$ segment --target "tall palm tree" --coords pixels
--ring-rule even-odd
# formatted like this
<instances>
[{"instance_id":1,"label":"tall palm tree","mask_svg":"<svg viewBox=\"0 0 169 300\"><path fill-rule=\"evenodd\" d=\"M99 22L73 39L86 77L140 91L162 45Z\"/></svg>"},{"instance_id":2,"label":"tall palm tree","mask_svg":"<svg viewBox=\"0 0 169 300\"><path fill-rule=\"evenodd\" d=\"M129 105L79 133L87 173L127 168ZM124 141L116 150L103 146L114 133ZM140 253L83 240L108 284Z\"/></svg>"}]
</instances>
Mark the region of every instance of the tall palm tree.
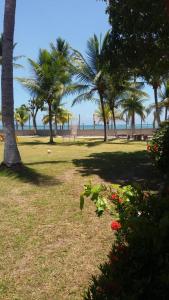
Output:
<instances>
[{"instance_id":1,"label":"tall palm tree","mask_svg":"<svg viewBox=\"0 0 169 300\"><path fill-rule=\"evenodd\" d=\"M15 136L14 115L14 107L13 84L13 44L14 30L15 20L16 0L5 0L5 8L4 19L3 32L2 55L2 82L1 86L2 90L2 119L4 127L5 136L4 153L4 164L9 167L16 164L20 164L21 160L20 155L18 150Z\"/></svg>"},{"instance_id":2,"label":"tall palm tree","mask_svg":"<svg viewBox=\"0 0 169 300\"><path fill-rule=\"evenodd\" d=\"M29 115L27 107L24 105L22 105L18 108L16 108L15 115L15 120L17 121L17 125L18 123L21 127L23 131L24 128L24 124L28 121L29 117Z\"/></svg>"},{"instance_id":3,"label":"tall palm tree","mask_svg":"<svg viewBox=\"0 0 169 300\"><path fill-rule=\"evenodd\" d=\"M145 73L144 77L148 84L153 88L154 96L155 111L156 111L155 113L158 126L159 126L161 121L160 118L160 111L158 99L158 91L161 86L163 79L162 79L160 74L157 73L152 70L147 70L149 71L145 71Z\"/></svg>"},{"instance_id":4,"label":"tall palm tree","mask_svg":"<svg viewBox=\"0 0 169 300\"><path fill-rule=\"evenodd\" d=\"M156 110L156 106L153 102L153 104L151 104L146 108L146 112L147 116L151 114L152 112L153 116L153 128L157 127L156 126L156 122L158 126L158 120ZM162 104L161 106L159 102L158 105L158 113L161 118L161 114L162 116L164 106Z\"/></svg>"},{"instance_id":5,"label":"tall palm tree","mask_svg":"<svg viewBox=\"0 0 169 300\"><path fill-rule=\"evenodd\" d=\"M65 92L65 86L70 83L71 78L69 70L69 63L67 53L65 54L65 49L67 46L63 47L65 44L64 40L61 48L61 39L58 40L55 48L52 43L51 47L51 51L44 50L40 49L39 54L38 61L36 62L30 59L29 58L29 62L32 68L34 74L34 78L28 79L22 78L18 79L24 87L25 87L29 90L34 97L44 102L48 105L49 122L50 134L50 143L53 143L53 139L52 116L52 104L55 100L62 96Z\"/></svg>"},{"instance_id":6,"label":"tall palm tree","mask_svg":"<svg viewBox=\"0 0 169 300\"><path fill-rule=\"evenodd\" d=\"M102 41L95 35L87 41L87 57L85 60L84 56L77 51L74 51L74 65L75 63L74 73L79 81L80 82L79 87L79 94L74 100L72 105L79 103L83 101L91 101L95 100L95 93L97 93L99 97L99 100L102 111L104 127L104 141L107 141L107 128L106 124L105 105L105 96L104 98L106 88L106 84L104 76L106 72L105 51L107 45L108 35L107 33Z\"/></svg>"},{"instance_id":7,"label":"tall palm tree","mask_svg":"<svg viewBox=\"0 0 169 300\"><path fill-rule=\"evenodd\" d=\"M159 103L160 107L164 107L165 109L165 120L169 119L168 118L169 101L169 80L166 80L164 83L164 89L160 91L159 95L161 102Z\"/></svg>"},{"instance_id":8,"label":"tall palm tree","mask_svg":"<svg viewBox=\"0 0 169 300\"><path fill-rule=\"evenodd\" d=\"M140 116L142 121L143 120L145 119L145 108L143 104L143 103L146 99L135 93L132 92L130 93L131 92L127 93L125 98L121 101L121 105L123 112L123 114L127 114L129 120L131 120L131 124L132 132L134 132L135 128L135 116L136 114ZM143 97L144 96L148 96L146 93L142 92Z\"/></svg>"},{"instance_id":9,"label":"tall palm tree","mask_svg":"<svg viewBox=\"0 0 169 300\"><path fill-rule=\"evenodd\" d=\"M129 81L130 78L128 74L122 74L118 72L117 72L113 74L111 73L109 73L105 75L106 86L105 95L106 102L107 102L110 108L112 114L112 118L115 132L116 130L116 124L117 114L120 117L119 113L117 113L117 109L123 96L124 96L127 91L131 91L134 92L136 91L136 87Z\"/></svg>"}]
</instances>

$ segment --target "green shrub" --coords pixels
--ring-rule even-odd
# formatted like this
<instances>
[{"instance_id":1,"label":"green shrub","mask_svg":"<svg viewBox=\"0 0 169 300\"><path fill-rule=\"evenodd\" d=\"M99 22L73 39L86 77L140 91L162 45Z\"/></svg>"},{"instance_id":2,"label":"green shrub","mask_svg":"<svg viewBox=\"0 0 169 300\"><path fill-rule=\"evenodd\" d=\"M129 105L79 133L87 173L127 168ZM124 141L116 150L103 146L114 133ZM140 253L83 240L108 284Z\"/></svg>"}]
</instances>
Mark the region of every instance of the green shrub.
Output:
<instances>
[{"instance_id":1,"label":"green shrub","mask_svg":"<svg viewBox=\"0 0 169 300\"><path fill-rule=\"evenodd\" d=\"M161 171L164 175L165 174L169 175L169 125L168 123L164 123L156 132L153 137L152 141L150 143L147 147L147 149L150 153L156 165Z\"/></svg>"},{"instance_id":2,"label":"green shrub","mask_svg":"<svg viewBox=\"0 0 169 300\"><path fill-rule=\"evenodd\" d=\"M106 186L102 185L93 186L90 184L85 186L85 190L81 198L81 209L83 206L85 196L90 198L96 205L96 213L100 216L105 212L109 212L113 217L111 228L115 233L116 237L116 241L109 256L109 261L100 267L101 273L100 277L94 277L88 290L85 296L85 300L127 300L168 299L169 293L169 197L161 198L157 195L153 195L143 192L139 187L135 188L131 186L127 186L115 191L112 186Z\"/></svg>"}]
</instances>

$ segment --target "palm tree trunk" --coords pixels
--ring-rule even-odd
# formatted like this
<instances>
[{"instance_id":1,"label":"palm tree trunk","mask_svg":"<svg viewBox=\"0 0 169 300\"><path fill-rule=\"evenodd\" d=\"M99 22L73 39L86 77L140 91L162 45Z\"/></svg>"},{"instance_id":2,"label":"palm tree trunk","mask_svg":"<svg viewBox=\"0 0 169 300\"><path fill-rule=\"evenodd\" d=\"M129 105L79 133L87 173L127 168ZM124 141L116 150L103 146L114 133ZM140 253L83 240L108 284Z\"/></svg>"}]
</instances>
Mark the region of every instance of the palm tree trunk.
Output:
<instances>
[{"instance_id":1,"label":"palm tree trunk","mask_svg":"<svg viewBox=\"0 0 169 300\"><path fill-rule=\"evenodd\" d=\"M133 111L131 118L131 122L132 134L133 135L135 131L135 112Z\"/></svg>"},{"instance_id":2,"label":"palm tree trunk","mask_svg":"<svg viewBox=\"0 0 169 300\"><path fill-rule=\"evenodd\" d=\"M102 111L103 116L104 130L104 140L106 143L107 139L107 127L106 120L105 109L104 104L103 97L100 93L100 100Z\"/></svg>"},{"instance_id":3,"label":"palm tree trunk","mask_svg":"<svg viewBox=\"0 0 169 300\"><path fill-rule=\"evenodd\" d=\"M114 129L115 135L117 133L116 130L116 121L115 116L114 107L111 107L112 114L113 122Z\"/></svg>"},{"instance_id":4,"label":"palm tree trunk","mask_svg":"<svg viewBox=\"0 0 169 300\"><path fill-rule=\"evenodd\" d=\"M52 103L48 102L49 114L49 123L50 137L50 143L54 143L53 139L53 135L52 122L52 109L51 104Z\"/></svg>"},{"instance_id":5,"label":"palm tree trunk","mask_svg":"<svg viewBox=\"0 0 169 300\"><path fill-rule=\"evenodd\" d=\"M141 130L143 126L143 120L141 116Z\"/></svg>"},{"instance_id":6,"label":"palm tree trunk","mask_svg":"<svg viewBox=\"0 0 169 300\"><path fill-rule=\"evenodd\" d=\"M165 120L167 120L168 114L168 107L165 107Z\"/></svg>"},{"instance_id":7,"label":"palm tree trunk","mask_svg":"<svg viewBox=\"0 0 169 300\"><path fill-rule=\"evenodd\" d=\"M36 118L38 110L37 108L35 112L36 113L32 112L32 116L33 126L34 134L37 135L37 129Z\"/></svg>"},{"instance_id":8,"label":"palm tree trunk","mask_svg":"<svg viewBox=\"0 0 169 300\"><path fill-rule=\"evenodd\" d=\"M154 97L156 110L156 115L158 127L160 124L160 116L159 111L158 100L157 89L158 91L158 86L159 85L155 84L153 86L154 93Z\"/></svg>"},{"instance_id":9,"label":"palm tree trunk","mask_svg":"<svg viewBox=\"0 0 169 300\"><path fill-rule=\"evenodd\" d=\"M17 164L21 164L21 158L17 146L15 134L14 117L14 107L13 84L13 41L15 22L15 18L16 0L5 0L4 26L3 37L2 54L3 52L2 59L2 81L1 85L2 91L2 119L4 126L5 139L4 152L4 159L3 163L7 166L10 167Z\"/></svg>"},{"instance_id":10,"label":"palm tree trunk","mask_svg":"<svg viewBox=\"0 0 169 300\"><path fill-rule=\"evenodd\" d=\"M114 101L109 101L109 106L112 113L112 117L113 123L115 133L116 135L116 121L115 117L114 104L113 106Z\"/></svg>"},{"instance_id":11,"label":"palm tree trunk","mask_svg":"<svg viewBox=\"0 0 169 300\"><path fill-rule=\"evenodd\" d=\"M57 114L55 112L55 134L57 137Z\"/></svg>"}]
</instances>

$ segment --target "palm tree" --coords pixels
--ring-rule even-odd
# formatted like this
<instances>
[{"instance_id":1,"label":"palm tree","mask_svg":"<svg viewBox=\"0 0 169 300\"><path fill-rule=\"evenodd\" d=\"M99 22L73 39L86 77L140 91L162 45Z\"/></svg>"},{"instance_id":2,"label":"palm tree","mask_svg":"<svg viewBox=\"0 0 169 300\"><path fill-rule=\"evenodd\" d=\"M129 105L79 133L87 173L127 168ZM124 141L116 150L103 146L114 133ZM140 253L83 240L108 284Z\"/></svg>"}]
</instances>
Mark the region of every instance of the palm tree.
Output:
<instances>
[{"instance_id":1,"label":"palm tree","mask_svg":"<svg viewBox=\"0 0 169 300\"><path fill-rule=\"evenodd\" d=\"M149 71L145 71L145 73L144 77L147 82L153 89L154 93L154 97L155 111L156 111L155 113L158 126L159 126L161 121L160 120L160 110L158 100L158 90L161 86L162 82L162 78L161 78L160 74L155 74L157 73L152 70L147 70Z\"/></svg>"},{"instance_id":2,"label":"palm tree","mask_svg":"<svg viewBox=\"0 0 169 300\"><path fill-rule=\"evenodd\" d=\"M29 111L25 105L21 105L20 107L16 109L15 114L15 119L18 125L19 124L21 127L23 131L24 128L24 124L28 121L29 117L29 115L28 111Z\"/></svg>"},{"instance_id":3,"label":"palm tree","mask_svg":"<svg viewBox=\"0 0 169 300\"><path fill-rule=\"evenodd\" d=\"M112 118L115 132L116 130L116 119L121 119L121 113L120 115L117 111L118 106L120 105L120 101L127 91L131 91L134 92L136 91L136 87L127 80L129 76L130 75L122 74L117 72L113 74L111 73L106 74L105 77L106 84L105 97L107 103L110 108L112 114Z\"/></svg>"},{"instance_id":4,"label":"palm tree","mask_svg":"<svg viewBox=\"0 0 169 300\"><path fill-rule=\"evenodd\" d=\"M168 114L169 102L169 80L166 80L164 83L164 89L160 91L159 95L161 100L161 102L159 104L160 107L164 107L165 109L165 120L169 119L168 118Z\"/></svg>"},{"instance_id":5,"label":"palm tree","mask_svg":"<svg viewBox=\"0 0 169 300\"><path fill-rule=\"evenodd\" d=\"M129 92L125 95L127 96L121 101L121 106L123 111L122 113L127 115L128 120L131 120L131 123L132 133L135 129L135 116L136 114L140 116L142 121L145 119L145 108L143 104L143 103L146 99L140 96L140 92L139 94L131 92ZM145 93L140 91L142 94L142 96L149 96Z\"/></svg>"},{"instance_id":6,"label":"palm tree","mask_svg":"<svg viewBox=\"0 0 169 300\"><path fill-rule=\"evenodd\" d=\"M156 106L153 102L153 104L150 104L146 109L147 116L151 114L149 113L153 113L153 128L157 127L156 126L156 122L158 126L158 120L156 110ZM165 106L159 104L161 103L158 103L158 104L158 112L159 116L161 116L163 112L163 107Z\"/></svg>"},{"instance_id":7,"label":"palm tree","mask_svg":"<svg viewBox=\"0 0 169 300\"><path fill-rule=\"evenodd\" d=\"M3 32L2 55L2 85L1 83L2 91L2 119L4 127L5 136L4 153L4 164L9 167L13 165L20 164L21 160L20 155L18 150L15 136L14 115L14 108L13 85L13 44L14 28L15 20L16 0L6 0L5 2L4 25Z\"/></svg>"},{"instance_id":8,"label":"palm tree","mask_svg":"<svg viewBox=\"0 0 169 300\"><path fill-rule=\"evenodd\" d=\"M68 122L72 117L72 115L69 111L64 108L60 106L58 107L57 105L57 110L55 110L55 106L53 106L52 115L52 121L55 125L56 132L57 130L57 125L60 124L61 124L63 129L64 124ZM44 124L49 124L49 115L44 115L42 120Z\"/></svg>"},{"instance_id":9,"label":"palm tree","mask_svg":"<svg viewBox=\"0 0 169 300\"><path fill-rule=\"evenodd\" d=\"M104 141L107 141L107 128L106 124L105 105L105 96L104 98L106 88L106 84L104 76L106 72L105 53L106 46L107 46L108 35L107 33L103 40L104 41L99 41L96 35L89 39L87 43L87 60L78 51L74 51L74 65L75 63L74 73L80 82L78 91L79 95L75 98L72 105L79 103L86 100L87 101L95 100L95 93L97 93L99 97L99 100L102 111L104 127Z\"/></svg>"},{"instance_id":10,"label":"palm tree","mask_svg":"<svg viewBox=\"0 0 169 300\"><path fill-rule=\"evenodd\" d=\"M63 45L67 44L63 41L61 48L61 39L58 39L55 47L51 43L51 51L44 50L40 49L39 54L38 61L36 62L30 59L29 58L29 62L32 68L34 74L34 78L28 79L22 78L18 79L21 83L24 86L30 91L33 96L41 101L46 103L48 106L49 121L50 135L50 143L53 143L52 115L52 103L60 97L62 97L65 92L65 86L70 83L70 78L68 54L67 53L65 57L65 48L68 47Z\"/></svg>"},{"instance_id":11,"label":"palm tree","mask_svg":"<svg viewBox=\"0 0 169 300\"><path fill-rule=\"evenodd\" d=\"M110 108L108 104L105 104L104 108L105 112L105 116L107 127L109 130L109 125L110 121L112 118L112 114ZM99 121L97 122L103 122L103 115L101 106L99 105L98 109L95 111L95 115L97 120Z\"/></svg>"},{"instance_id":12,"label":"palm tree","mask_svg":"<svg viewBox=\"0 0 169 300\"><path fill-rule=\"evenodd\" d=\"M107 127L109 130L109 125L111 120L112 120L114 125L114 119L115 117L115 120L122 120L124 121L123 117L121 112L116 109L114 109L114 118L113 118L112 113L112 112L109 105L106 102L105 107L105 115L106 119ZM99 122L103 122L103 118L102 111L101 107L99 106L94 115L95 115Z\"/></svg>"},{"instance_id":13,"label":"palm tree","mask_svg":"<svg viewBox=\"0 0 169 300\"><path fill-rule=\"evenodd\" d=\"M36 120L38 111L41 110L42 112L44 105L44 104L42 100L37 98L33 98L28 101L28 106L27 104L28 111L29 111L32 118L33 124L34 134L37 134L37 124Z\"/></svg>"}]
</instances>

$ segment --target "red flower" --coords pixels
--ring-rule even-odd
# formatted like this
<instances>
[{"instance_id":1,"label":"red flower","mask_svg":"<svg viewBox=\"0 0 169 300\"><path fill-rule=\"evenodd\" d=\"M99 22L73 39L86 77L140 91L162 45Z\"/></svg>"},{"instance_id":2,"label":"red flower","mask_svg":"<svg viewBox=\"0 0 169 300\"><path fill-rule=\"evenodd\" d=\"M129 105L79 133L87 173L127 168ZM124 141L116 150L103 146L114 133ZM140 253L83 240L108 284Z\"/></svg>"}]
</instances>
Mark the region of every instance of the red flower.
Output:
<instances>
[{"instance_id":1,"label":"red flower","mask_svg":"<svg viewBox=\"0 0 169 300\"><path fill-rule=\"evenodd\" d=\"M155 152L158 152L158 146L159 145L155 144L153 149L154 149Z\"/></svg>"},{"instance_id":2,"label":"red flower","mask_svg":"<svg viewBox=\"0 0 169 300\"><path fill-rule=\"evenodd\" d=\"M123 201L123 199L121 198L118 199L119 204L121 204Z\"/></svg>"},{"instance_id":3,"label":"red flower","mask_svg":"<svg viewBox=\"0 0 169 300\"><path fill-rule=\"evenodd\" d=\"M118 195L115 193L113 193L111 197L112 200L117 200L118 199Z\"/></svg>"},{"instance_id":4,"label":"red flower","mask_svg":"<svg viewBox=\"0 0 169 300\"><path fill-rule=\"evenodd\" d=\"M147 151L150 152L151 151L151 147L148 143L147 145Z\"/></svg>"},{"instance_id":5,"label":"red flower","mask_svg":"<svg viewBox=\"0 0 169 300\"><path fill-rule=\"evenodd\" d=\"M115 231L120 229L121 227L121 226L120 222L116 221L112 221L111 226L112 230L116 230Z\"/></svg>"}]
</instances>

